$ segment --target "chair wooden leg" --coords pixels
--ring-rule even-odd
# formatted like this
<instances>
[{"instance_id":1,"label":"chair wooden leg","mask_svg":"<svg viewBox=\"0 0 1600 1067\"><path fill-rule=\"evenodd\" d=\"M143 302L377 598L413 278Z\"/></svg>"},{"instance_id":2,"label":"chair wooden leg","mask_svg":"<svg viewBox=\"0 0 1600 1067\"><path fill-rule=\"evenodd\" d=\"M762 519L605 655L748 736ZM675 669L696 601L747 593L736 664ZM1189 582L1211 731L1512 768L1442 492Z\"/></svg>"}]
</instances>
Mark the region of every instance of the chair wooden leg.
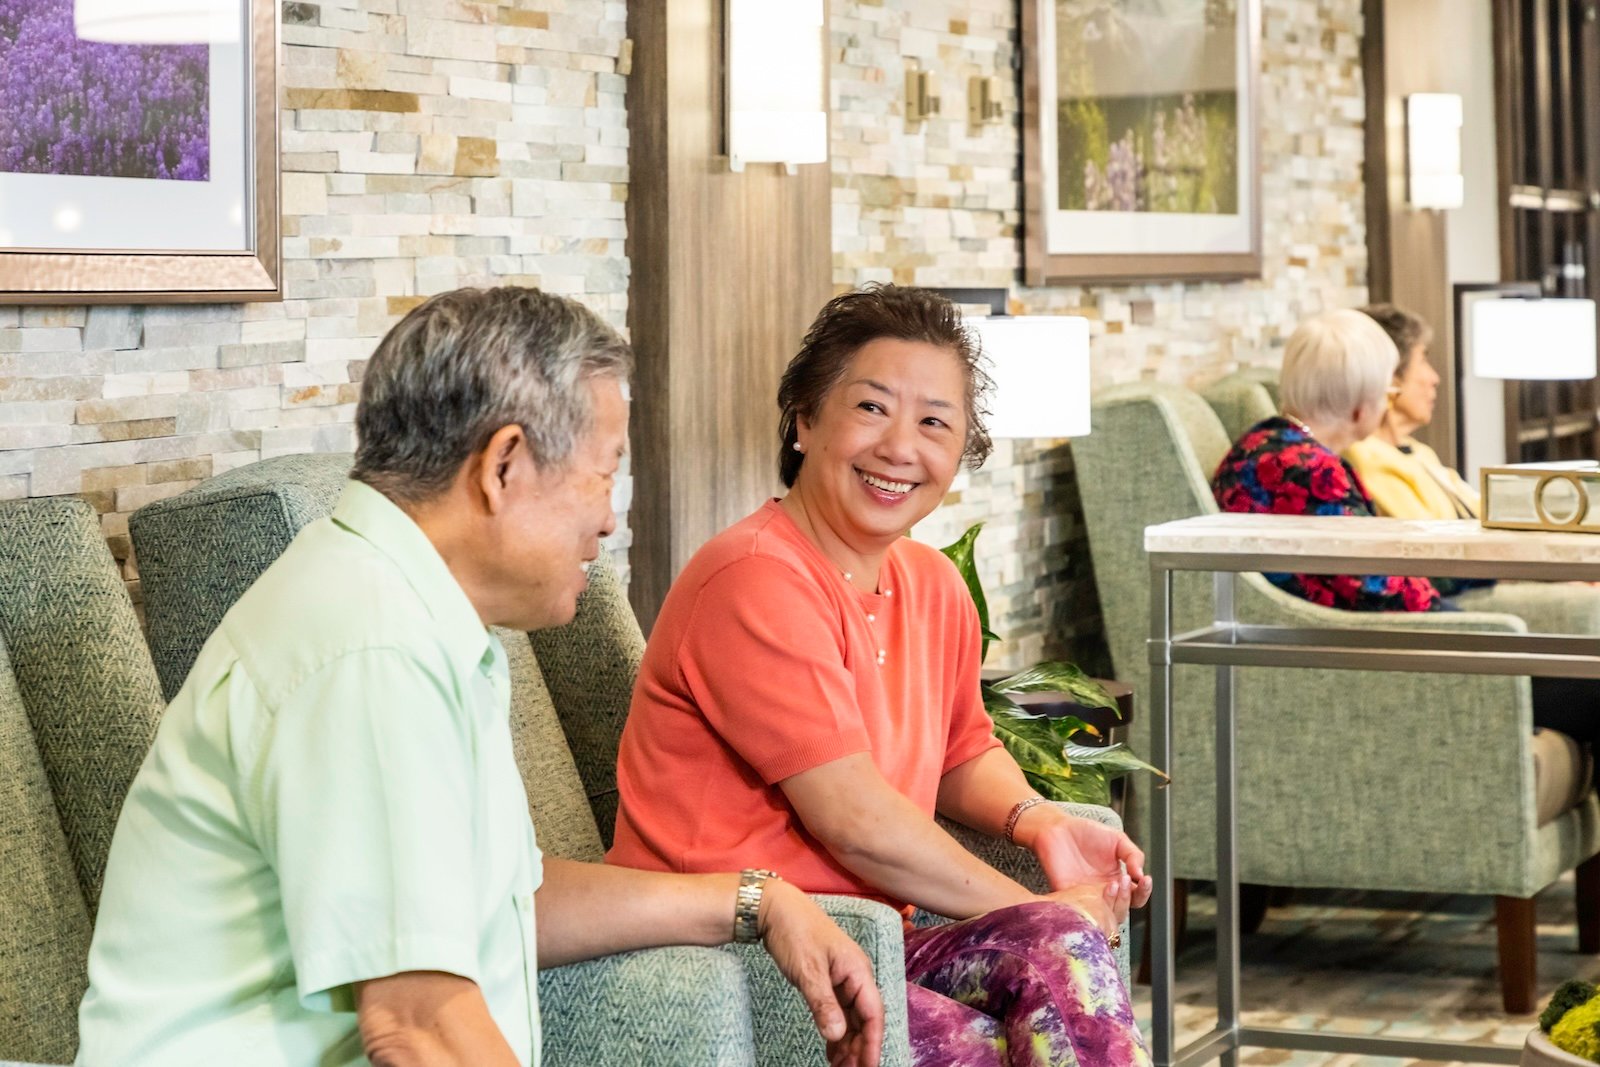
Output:
<instances>
[{"instance_id":1,"label":"chair wooden leg","mask_svg":"<svg viewBox=\"0 0 1600 1067\"><path fill-rule=\"evenodd\" d=\"M1144 911L1144 934L1141 955L1135 978L1136 984L1149 985L1152 980L1152 941L1151 934L1153 919L1153 909L1146 907ZM1176 918L1174 944L1180 946L1186 930L1188 907L1188 882L1183 879L1174 879L1174 899Z\"/></svg>"},{"instance_id":2,"label":"chair wooden leg","mask_svg":"<svg viewBox=\"0 0 1600 1067\"><path fill-rule=\"evenodd\" d=\"M1576 868L1576 909L1579 932L1579 951L1586 954L1600 953L1600 854L1585 861Z\"/></svg>"},{"instance_id":3,"label":"chair wooden leg","mask_svg":"<svg viewBox=\"0 0 1600 1067\"><path fill-rule=\"evenodd\" d=\"M1241 883L1239 899L1239 925L1242 934L1253 934L1259 931L1272 900L1273 887L1252 883Z\"/></svg>"},{"instance_id":4,"label":"chair wooden leg","mask_svg":"<svg viewBox=\"0 0 1600 1067\"><path fill-rule=\"evenodd\" d=\"M1537 951L1536 940L1536 912L1534 899L1497 896L1495 900L1499 966L1504 1010L1509 1014L1520 1015L1532 1012L1535 1008Z\"/></svg>"}]
</instances>

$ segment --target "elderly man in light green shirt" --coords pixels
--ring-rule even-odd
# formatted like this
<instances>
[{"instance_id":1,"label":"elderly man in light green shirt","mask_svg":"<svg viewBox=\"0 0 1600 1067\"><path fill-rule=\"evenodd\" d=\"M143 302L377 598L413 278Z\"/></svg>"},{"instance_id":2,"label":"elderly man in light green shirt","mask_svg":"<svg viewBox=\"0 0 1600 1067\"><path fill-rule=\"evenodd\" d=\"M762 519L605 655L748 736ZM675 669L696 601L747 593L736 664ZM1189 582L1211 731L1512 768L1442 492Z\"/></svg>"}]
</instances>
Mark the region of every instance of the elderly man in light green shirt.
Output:
<instances>
[{"instance_id":1,"label":"elderly man in light green shirt","mask_svg":"<svg viewBox=\"0 0 1600 1067\"><path fill-rule=\"evenodd\" d=\"M655 874L541 857L511 746L506 658L489 625L536 629L570 621L601 539L614 528L610 488L626 442L628 349L609 328L579 305L529 289L443 293L414 310L382 341L364 377L356 468L331 518L311 524L223 619L169 710L126 800L110 852L80 1017L81 1065L210 1064L324 1067L355 1063L489 1067L540 1062L536 969L653 944L721 944L734 932L736 889L760 905L745 921L807 998L837 1063L876 1064L883 1012L865 955L801 893L758 872L704 876Z\"/></svg>"}]
</instances>

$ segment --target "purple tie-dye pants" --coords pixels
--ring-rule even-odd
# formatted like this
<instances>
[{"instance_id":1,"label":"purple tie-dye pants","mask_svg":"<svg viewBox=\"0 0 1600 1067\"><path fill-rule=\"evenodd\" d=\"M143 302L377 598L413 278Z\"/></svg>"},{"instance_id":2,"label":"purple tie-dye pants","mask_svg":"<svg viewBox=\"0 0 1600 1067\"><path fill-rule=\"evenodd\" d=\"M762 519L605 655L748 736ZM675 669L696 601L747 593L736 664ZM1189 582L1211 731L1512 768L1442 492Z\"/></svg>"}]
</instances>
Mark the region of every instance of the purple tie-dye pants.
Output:
<instances>
[{"instance_id":1,"label":"purple tie-dye pants","mask_svg":"<svg viewBox=\"0 0 1600 1067\"><path fill-rule=\"evenodd\" d=\"M906 943L910 1039L915 1067L1051 1067L1076 1061L1082 1067L1123 1067L1150 1063L1111 949L1104 935L1085 914L1069 905L1040 901L998 910L960 923L908 932Z\"/></svg>"}]
</instances>

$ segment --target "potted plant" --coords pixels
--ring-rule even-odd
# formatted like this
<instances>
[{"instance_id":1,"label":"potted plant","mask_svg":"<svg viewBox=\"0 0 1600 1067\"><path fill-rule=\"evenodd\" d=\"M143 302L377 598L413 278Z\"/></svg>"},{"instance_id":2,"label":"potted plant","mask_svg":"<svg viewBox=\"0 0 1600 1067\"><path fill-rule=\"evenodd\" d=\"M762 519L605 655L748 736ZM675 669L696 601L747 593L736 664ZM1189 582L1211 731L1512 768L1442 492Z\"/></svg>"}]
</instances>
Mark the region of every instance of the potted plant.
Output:
<instances>
[{"instance_id":1,"label":"potted plant","mask_svg":"<svg viewBox=\"0 0 1600 1067\"><path fill-rule=\"evenodd\" d=\"M1111 781L1139 769L1154 773L1164 785L1168 776L1121 745L1089 746L1074 741L1078 734L1100 735L1096 728L1076 716L1046 716L1030 712L1011 699L1011 694L1047 692L1064 694L1080 705L1110 709L1121 717L1115 702L1103 687L1074 664L1048 660L984 685L981 691L997 737L1020 766L1031 786L1050 800L1109 805ZM976 607L982 634L981 663L991 642L1000 639L990 631L987 602L976 567L973 547L984 523L972 525L959 540L942 550L962 575Z\"/></svg>"},{"instance_id":2,"label":"potted plant","mask_svg":"<svg viewBox=\"0 0 1600 1067\"><path fill-rule=\"evenodd\" d=\"M1539 1024L1528 1037L1521 1060L1523 1067L1579 1067L1600 1062L1600 998L1594 984L1574 978L1559 986L1539 1018Z\"/></svg>"}]
</instances>

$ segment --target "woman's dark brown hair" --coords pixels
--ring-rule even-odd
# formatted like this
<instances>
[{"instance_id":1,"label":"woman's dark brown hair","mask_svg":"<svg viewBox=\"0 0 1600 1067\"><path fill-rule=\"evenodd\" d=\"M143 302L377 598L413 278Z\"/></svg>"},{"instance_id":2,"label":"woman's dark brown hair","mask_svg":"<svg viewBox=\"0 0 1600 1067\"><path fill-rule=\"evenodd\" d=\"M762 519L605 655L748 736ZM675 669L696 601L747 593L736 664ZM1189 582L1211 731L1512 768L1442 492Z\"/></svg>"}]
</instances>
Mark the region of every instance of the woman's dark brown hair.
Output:
<instances>
[{"instance_id":1,"label":"woman's dark brown hair","mask_svg":"<svg viewBox=\"0 0 1600 1067\"><path fill-rule=\"evenodd\" d=\"M925 289L873 283L865 288L839 295L828 302L815 318L783 376L777 397L780 410L780 475L785 487L793 487L805 457L794 449L799 418L813 419L827 394L840 382L856 353L870 342L884 338L925 343L950 351L962 365L966 385L964 398L968 429L963 457L971 470L980 466L993 449L983 422L988 413L983 404L993 384L980 362L982 353L976 338L965 328L959 308L944 297Z\"/></svg>"},{"instance_id":2,"label":"woman's dark brown hair","mask_svg":"<svg viewBox=\"0 0 1600 1067\"><path fill-rule=\"evenodd\" d=\"M1433 331L1422 318L1393 304L1382 303L1362 306L1359 310L1375 321L1386 332L1397 348L1400 358L1395 375L1398 380L1408 371L1413 349L1417 345L1427 346L1432 341Z\"/></svg>"}]
</instances>

